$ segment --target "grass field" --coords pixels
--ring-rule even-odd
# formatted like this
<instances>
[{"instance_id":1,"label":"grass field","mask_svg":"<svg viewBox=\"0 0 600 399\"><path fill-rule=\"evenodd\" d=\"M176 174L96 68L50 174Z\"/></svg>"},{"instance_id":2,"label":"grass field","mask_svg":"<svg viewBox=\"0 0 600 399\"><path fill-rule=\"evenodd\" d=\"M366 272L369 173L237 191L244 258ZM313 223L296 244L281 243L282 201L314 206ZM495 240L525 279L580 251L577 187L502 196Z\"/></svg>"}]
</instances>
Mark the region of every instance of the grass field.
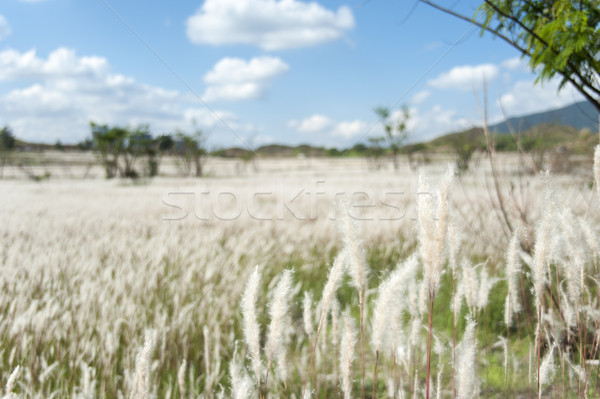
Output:
<instances>
[{"instance_id":1,"label":"grass field","mask_svg":"<svg viewBox=\"0 0 600 399\"><path fill-rule=\"evenodd\" d=\"M599 335L600 198L596 186L600 173L589 160L578 174L541 176L520 174L516 155L504 154L499 160L501 175L496 186L487 159L476 160L469 172L459 175L448 174L449 159L438 158L418 171L409 169L368 171L365 159L258 159L256 169L228 160L209 159L205 179L161 177L148 181L104 180L98 166L89 167L85 160L70 168L55 166L50 180L37 183L24 179L18 170L5 170L6 179L0 181L0 379L5 397L146 398L364 397L392 398L449 397L595 397L600 396L598 355Z\"/></svg>"}]
</instances>

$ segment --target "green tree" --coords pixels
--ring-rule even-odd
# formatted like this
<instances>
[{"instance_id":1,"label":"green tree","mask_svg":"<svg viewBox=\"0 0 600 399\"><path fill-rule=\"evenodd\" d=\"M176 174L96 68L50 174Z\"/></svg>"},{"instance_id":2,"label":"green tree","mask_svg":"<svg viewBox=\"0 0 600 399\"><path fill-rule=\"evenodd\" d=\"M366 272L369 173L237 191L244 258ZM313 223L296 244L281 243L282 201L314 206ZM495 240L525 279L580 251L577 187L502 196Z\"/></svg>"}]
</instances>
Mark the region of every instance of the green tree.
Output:
<instances>
[{"instance_id":1,"label":"green tree","mask_svg":"<svg viewBox=\"0 0 600 399\"><path fill-rule=\"evenodd\" d=\"M428 0L418 0L424 3L459 18L473 23L481 28L481 32L489 32L508 43L519 51L523 57L528 58L530 67L538 76L536 82L546 81L558 75L562 78L559 88L570 82L600 113L600 62L598 58L600 51L600 1L594 0L484 0L472 18Z\"/></svg>"},{"instance_id":2,"label":"green tree","mask_svg":"<svg viewBox=\"0 0 600 399\"><path fill-rule=\"evenodd\" d=\"M8 162L10 157L10 153L16 148L16 140L14 135L12 131L9 126L4 126L0 131L0 178L4 177L3 176L4 167Z\"/></svg>"},{"instance_id":3,"label":"green tree","mask_svg":"<svg viewBox=\"0 0 600 399\"><path fill-rule=\"evenodd\" d=\"M129 132L126 128L118 127L119 126L110 127L107 125L99 125L90 121L90 125L95 148L99 151L102 162L107 178L112 178L116 177L119 170L119 160L125 151Z\"/></svg>"},{"instance_id":4,"label":"green tree","mask_svg":"<svg viewBox=\"0 0 600 399\"><path fill-rule=\"evenodd\" d=\"M208 153L206 147L206 136L201 129L197 129L191 134L187 134L181 130L176 133L175 153L180 158L180 165L184 175L188 176L192 173L192 169L194 169L196 177L202 177L205 159Z\"/></svg>"},{"instance_id":5,"label":"green tree","mask_svg":"<svg viewBox=\"0 0 600 399\"><path fill-rule=\"evenodd\" d=\"M381 168L381 158L384 154L385 150L382 145L385 140L385 137L370 137L368 139L369 145L367 151L367 157L372 168L378 170Z\"/></svg>"},{"instance_id":6,"label":"green tree","mask_svg":"<svg viewBox=\"0 0 600 399\"><path fill-rule=\"evenodd\" d=\"M150 176L157 176L159 172L160 164L164 156L172 153L175 147L175 141L172 135L168 134L162 134L155 138L155 144L156 152L155 156L149 156Z\"/></svg>"},{"instance_id":7,"label":"green tree","mask_svg":"<svg viewBox=\"0 0 600 399\"><path fill-rule=\"evenodd\" d=\"M399 167L398 160L398 155L401 147L405 145L408 139L407 124L410 117L410 113L406 105L402 107L400 116L394 119L389 108L381 106L374 109L375 112L378 116L383 125L385 134L383 138L392 155L393 164L396 171Z\"/></svg>"},{"instance_id":8,"label":"green tree","mask_svg":"<svg viewBox=\"0 0 600 399\"><path fill-rule=\"evenodd\" d=\"M147 174L154 177L158 171L158 167L156 161L156 141L152 138L148 125L140 125L134 130L128 130L125 150L123 154L123 158L125 162L125 168L122 176L130 178L136 178L140 175L135 166L136 162L140 157L147 156L148 166Z\"/></svg>"}]
</instances>

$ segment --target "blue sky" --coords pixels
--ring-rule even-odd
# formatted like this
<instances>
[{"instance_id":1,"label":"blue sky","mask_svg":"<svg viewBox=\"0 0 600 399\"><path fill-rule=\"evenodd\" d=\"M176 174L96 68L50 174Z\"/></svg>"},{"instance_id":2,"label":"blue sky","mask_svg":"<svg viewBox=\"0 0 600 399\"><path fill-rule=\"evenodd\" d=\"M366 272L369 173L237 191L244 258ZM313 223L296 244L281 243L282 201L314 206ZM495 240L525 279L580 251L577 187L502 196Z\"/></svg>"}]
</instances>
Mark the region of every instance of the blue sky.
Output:
<instances>
[{"instance_id":1,"label":"blue sky","mask_svg":"<svg viewBox=\"0 0 600 399\"><path fill-rule=\"evenodd\" d=\"M308 143L319 145L345 147L383 133L373 109L378 106L390 107L393 114L405 103L410 109L409 133L412 141L421 141L482 123L483 77L487 81L489 119L493 122L502 119L501 105L512 116L559 107L582 99L570 86L558 93L556 80L534 86L535 77L513 48L489 35L479 36L479 29L417 2L376 0L319 1L277 0L136 1L130 0L3 0L0 9L0 125L10 124L17 137L32 141L74 143L89 136L89 122L135 126L147 122L154 134L199 128L207 133L209 146L256 146L273 142L289 144ZM472 16L478 1L439 1Z\"/></svg>"}]
</instances>

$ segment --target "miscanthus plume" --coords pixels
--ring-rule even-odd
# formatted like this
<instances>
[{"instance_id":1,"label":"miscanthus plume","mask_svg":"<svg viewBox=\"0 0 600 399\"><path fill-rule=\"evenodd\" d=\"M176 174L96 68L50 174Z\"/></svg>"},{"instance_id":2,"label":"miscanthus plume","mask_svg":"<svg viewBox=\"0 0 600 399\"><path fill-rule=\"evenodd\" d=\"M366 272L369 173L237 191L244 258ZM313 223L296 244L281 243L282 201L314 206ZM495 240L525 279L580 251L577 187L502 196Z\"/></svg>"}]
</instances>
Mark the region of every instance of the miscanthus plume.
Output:
<instances>
[{"instance_id":1,"label":"miscanthus plume","mask_svg":"<svg viewBox=\"0 0 600 399\"><path fill-rule=\"evenodd\" d=\"M260 329L257 319L256 304L260 283L260 274L258 270L258 265L248 280L241 302L242 312L243 332L244 340L247 346L256 380L260 382L262 367L260 353Z\"/></svg>"}]
</instances>

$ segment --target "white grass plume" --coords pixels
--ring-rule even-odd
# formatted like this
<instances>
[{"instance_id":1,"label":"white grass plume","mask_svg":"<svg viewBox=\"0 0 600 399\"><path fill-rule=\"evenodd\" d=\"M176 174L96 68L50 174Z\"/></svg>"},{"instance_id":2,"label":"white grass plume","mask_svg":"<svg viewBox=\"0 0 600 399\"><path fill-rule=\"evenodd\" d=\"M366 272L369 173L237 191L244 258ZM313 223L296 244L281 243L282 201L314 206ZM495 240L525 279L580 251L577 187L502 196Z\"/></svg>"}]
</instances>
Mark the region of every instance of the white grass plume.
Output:
<instances>
[{"instance_id":1,"label":"white grass plume","mask_svg":"<svg viewBox=\"0 0 600 399\"><path fill-rule=\"evenodd\" d=\"M331 307L330 311L331 317L331 340L333 345L337 347L339 340L339 329L338 325L339 323L340 309L340 305L338 300L335 298L331 303Z\"/></svg>"},{"instance_id":2,"label":"white grass plume","mask_svg":"<svg viewBox=\"0 0 600 399\"><path fill-rule=\"evenodd\" d=\"M468 308L474 314L476 309L479 297L479 283L477 274L475 268L477 267L472 265L470 261L465 259L462 264L461 269L461 279L459 283L459 291L461 291L463 295Z\"/></svg>"},{"instance_id":3,"label":"white grass plume","mask_svg":"<svg viewBox=\"0 0 600 399\"><path fill-rule=\"evenodd\" d=\"M285 318L288 312L288 307L289 295L292 289L292 270L285 270L282 275L275 289L272 300L269 304L269 313L271 321L268 328L265 353L270 364L276 357L280 357L282 351L285 352L284 336L285 324Z\"/></svg>"},{"instance_id":4,"label":"white grass plume","mask_svg":"<svg viewBox=\"0 0 600 399\"><path fill-rule=\"evenodd\" d=\"M600 193L600 145L595 146L594 157L594 164L593 169L594 173L594 177L597 191Z\"/></svg>"},{"instance_id":5,"label":"white grass plume","mask_svg":"<svg viewBox=\"0 0 600 399\"><path fill-rule=\"evenodd\" d=\"M547 281L547 266L550 241L550 236L552 228L552 201L549 184L549 173L546 172L545 176L546 186L546 202L550 209L545 212L539 225L536 231L536 238L534 248L534 255L532 273L533 285L536 305L536 309L540 314L541 299L543 294L543 290Z\"/></svg>"},{"instance_id":6,"label":"white grass plume","mask_svg":"<svg viewBox=\"0 0 600 399\"><path fill-rule=\"evenodd\" d=\"M505 323L509 328L511 325L513 315L521 311L521 305L519 301L517 282L517 276L520 272L520 263L519 256L520 250L519 245L518 230L515 230L508 247L506 255L506 277L508 290L505 304Z\"/></svg>"},{"instance_id":7,"label":"white grass plume","mask_svg":"<svg viewBox=\"0 0 600 399\"><path fill-rule=\"evenodd\" d=\"M342 230L344 234L345 254L348 265L348 271L352 279L352 282L362 299L362 294L365 289L367 276L367 270L365 254L359 234L358 227L348 211L349 204L342 201L339 205L339 210L342 220Z\"/></svg>"},{"instance_id":8,"label":"white grass plume","mask_svg":"<svg viewBox=\"0 0 600 399\"><path fill-rule=\"evenodd\" d=\"M351 391L352 381L351 377L352 373L352 364L354 357L354 350L357 340L357 331L353 321L348 311L343 312L344 330L341 343L340 352L340 366L342 391L344 395L344 399L351 399Z\"/></svg>"},{"instance_id":9,"label":"white grass plume","mask_svg":"<svg viewBox=\"0 0 600 399\"><path fill-rule=\"evenodd\" d=\"M417 206L418 220L419 250L424 267L424 277L427 282L430 295L435 296L439 287L439 283L441 278L448 227L449 212L448 209L448 202L449 192L454 172L453 168L450 166L447 172L442 179L437 195L437 213L435 207L434 202L426 176L421 169L419 173Z\"/></svg>"},{"instance_id":10,"label":"white grass plume","mask_svg":"<svg viewBox=\"0 0 600 399\"><path fill-rule=\"evenodd\" d=\"M305 291L303 299L303 324L304 330L310 340L314 333L314 327L312 310L312 301L313 303L312 295L309 291Z\"/></svg>"},{"instance_id":11,"label":"white grass plume","mask_svg":"<svg viewBox=\"0 0 600 399\"><path fill-rule=\"evenodd\" d=\"M206 383L205 390L209 390L212 388L210 366L210 335L208 327L205 325L203 326L204 348L204 361L205 373L206 379L205 377Z\"/></svg>"},{"instance_id":12,"label":"white grass plume","mask_svg":"<svg viewBox=\"0 0 600 399\"><path fill-rule=\"evenodd\" d=\"M545 355L543 359L540 367L539 376L540 386L546 385L551 382L555 371L554 356L555 345L551 345L550 351ZM540 389L538 397L541 398L542 390Z\"/></svg>"},{"instance_id":13,"label":"white grass plume","mask_svg":"<svg viewBox=\"0 0 600 399\"><path fill-rule=\"evenodd\" d=\"M256 303L260 285L260 274L258 270L258 266L256 266L247 283L245 291L242 297L241 305L242 309L243 327L244 340L247 346L252 365L252 367L257 383L260 381L262 373L262 365L260 355L260 330L257 318Z\"/></svg>"},{"instance_id":14,"label":"white grass plume","mask_svg":"<svg viewBox=\"0 0 600 399\"><path fill-rule=\"evenodd\" d=\"M242 372L239 377L236 381L232 381L232 399L248 399L256 397L255 390L256 385L250 377L246 374Z\"/></svg>"},{"instance_id":15,"label":"white grass plume","mask_svg":"<svg viewBox=\"0 0 600 399\"><path fill-rule=\"evenodd\" d=\"M451 217L448 226L448 258L449 264L454 276L456 272L458 265L458 257L459 251L461 244L462 238L462 234L457 227L455 222L454 217Z\"/></svg>"},{"instance_id":16,"label":"white grass plume","mask_svg":"<svg viewBox=\"0 0 600 399\"><path fill-rule=\"evenodd\" d=\"M458 399L476 398L479 390L477 381L476 366L477 342L475 336L475 329L476 323L470 316L467 320L467 325L462 339L457 348L457 362L456 385L457 395Z\"/></svg>"},{"instance_id":17,"label":"white grass plume","mask_svg":"<svg viewBox=\"0 0 600 399\"><path fill-rule=\"evenodd\" d=\"M136 361L136 370L132 390L130 395L130 399L148 399L150 396L150 385L151 363L151 359L155 341L155 331L147 331L145 335L145 342L142 350L138 355Z\"/></svg>"},{"instance_id":18,"label":"white grass plume","mask_svg":"<svg viewBox=\"0 0 600 399\"><path fill-rule=\"evenodd\" d=\"M486 266L484 263L480 272L479 279L479 286L477 298L477 307L478 311L482 311L487 305L490 291L498 280L497 278L493 278L489 276Z\"/></svg>"},{"instance_id":19,"label":"white grass plume","mask_svg":"<svg viewBox=\"0 0 600 399\"><path fill-rule=\"evenodd\" d=\"M13 370L8 379L6 384L5 389L7 396L9 396L14 393L13 392L18 377L19 377L21 370L21 366L17 365L15 369Z\"/></svg>"},{"instance_id":20,"label":"white grass plume","mask_svg":"<svg viewBox=\"0 0 600 399\"><path fill-rule=\"evenodd\" d=\"M336 257L330 270L328 278L323 291L321 302L321 310L324 315L328 312L333 300L335 300L335 293L340 284L341 281L346 270L345 265L346 261L347 251L342 250Z\"/></svg>"},{"instance_id":21,"label":"white grass plume","mask_svg":"<svg viewBox=\"0 0 600 399\"><path fill-rule=\"evenodd\" d=\"M184 399L186 398L185 377L186 372L187 368L187 363L185 359L184 359L178 371L177 377L178 381L179 389L181 398Z\"/></svg>"},{"instance_id":22,"label":"white grass plume","mask_svg":"<svg viewBox=\"0 0 600 399\"><path fill-rule=\"evenodd\" d=\"M395 269L386 280L381 283L378 289L378 295L373 308L372 329L371 342L374 352L382 352L393 353L395 340L394 336L402 331L402 324L401 315L407 304L406 295L408 286L413 283L413 278L417 270L418 264L417 257L413 255Z\"/></svg>"}]
</instances>

